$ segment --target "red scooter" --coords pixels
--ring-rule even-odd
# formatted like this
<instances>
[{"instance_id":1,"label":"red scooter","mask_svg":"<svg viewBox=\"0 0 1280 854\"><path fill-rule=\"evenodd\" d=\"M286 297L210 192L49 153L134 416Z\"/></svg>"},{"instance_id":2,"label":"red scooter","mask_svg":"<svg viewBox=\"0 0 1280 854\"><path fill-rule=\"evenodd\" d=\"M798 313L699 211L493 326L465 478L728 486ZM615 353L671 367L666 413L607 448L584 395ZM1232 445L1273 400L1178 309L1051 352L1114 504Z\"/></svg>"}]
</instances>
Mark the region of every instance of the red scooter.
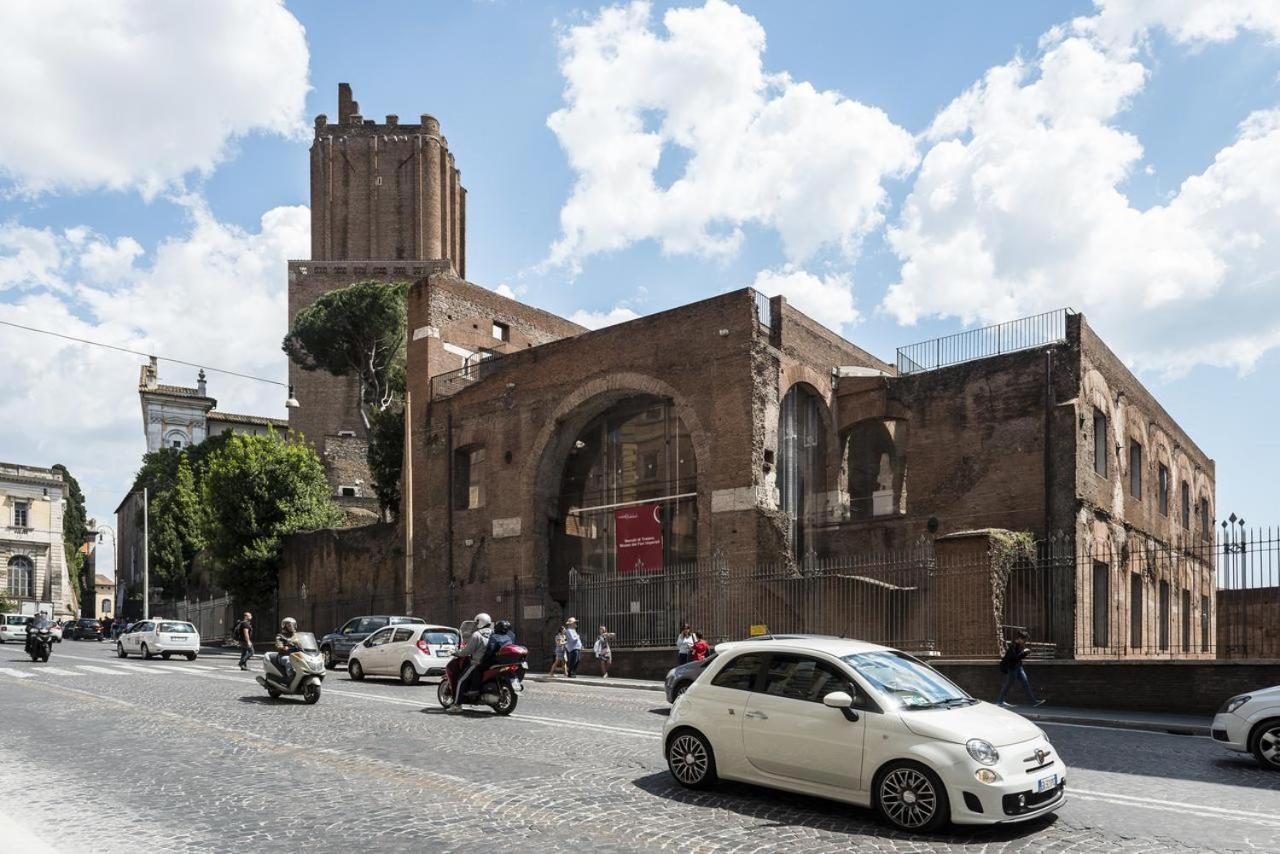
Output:
<instances>
[{"instance_id":1,"label":"red scooter","mask_svg":"<svg viewBox=\"0 0 1280 854\"><path fill-rule=\"evenodd\" d=\"M473 673L468 684L479 687L467 691L464 696L458 697L458 685L470 666L470 658L454 657L446 664L445 673L438 686L438 699L440 706L446 710L455 705L488 705L499 715L509 715L515 710L519 695L523 689L523 679L528 667L527 662L528 652L526 648L517 644L507 644L502 646L478 679ZM475 627L471 620L459 629L464 645Z\"/></svg>"}]
</instances>

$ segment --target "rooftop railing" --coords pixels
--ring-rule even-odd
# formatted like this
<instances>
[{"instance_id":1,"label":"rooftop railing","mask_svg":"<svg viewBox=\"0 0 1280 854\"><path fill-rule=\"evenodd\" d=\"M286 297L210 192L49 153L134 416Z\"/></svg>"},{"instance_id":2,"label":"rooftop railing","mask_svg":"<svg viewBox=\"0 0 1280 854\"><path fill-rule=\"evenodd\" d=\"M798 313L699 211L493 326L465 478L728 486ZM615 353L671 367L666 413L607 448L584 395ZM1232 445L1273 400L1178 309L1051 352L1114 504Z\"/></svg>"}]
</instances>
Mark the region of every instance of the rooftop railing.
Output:
<instances>
[{"instance_id":1,"label":"rooftop railing","mask_svg":"<svg viewBox=\"0 0 1280 854\"><path fill-rule=\"evenodd\" d=\"M899 374L919 373L995 356L1054 344L1066 340L1066 318L1075 313L1069 307L990 326L965 331L897 348L896 364Z\"/></svg>"},{"instance_id":2,"label":"rooftop railing","mask_svg":"<svg viewBox=\"0 0 1280 854\"><path fill-rule=\"evenodd\" d=\"M463 388L488 377L500 370L502 362L507 354L495 354L497 355L472 356L470 361L461 368L439 374L431 378L431 396L433 400L451 397Z\"/></svg>"}]
</instances>

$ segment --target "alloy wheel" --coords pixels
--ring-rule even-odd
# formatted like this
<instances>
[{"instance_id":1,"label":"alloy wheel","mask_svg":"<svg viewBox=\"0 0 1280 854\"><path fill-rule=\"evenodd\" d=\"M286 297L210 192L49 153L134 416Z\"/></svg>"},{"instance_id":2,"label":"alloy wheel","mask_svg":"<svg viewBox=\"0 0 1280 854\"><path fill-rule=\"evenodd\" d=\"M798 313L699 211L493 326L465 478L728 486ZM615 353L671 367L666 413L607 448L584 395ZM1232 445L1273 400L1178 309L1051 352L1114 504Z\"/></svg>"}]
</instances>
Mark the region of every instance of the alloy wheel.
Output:
<instances>
[{"instance_id":1,"label":"alloy wheel","mask_svg":"<svg viewBox=\"0 0 1280 854\"><path fill-rule=\"evenodd\" d=\"M710 762L708 751L702 741L691 734L685 733L674 739L668 751L668 761L672 774L684 785L695 786L703 782L707 774Z\"/></svg>"},{"instance_id":2,"label":"alloy wheel","mask_svg":"<svg viewBox=\"0 0 1280 854\"><path fill-rule=\"evenodd\" d=\"M895 769L885 776L880 785L879 798L884 813L893 823L905 829L918 829L930 823L936 815L938 808L938 795L933 783L925 774L913 768L905 767Z\"/></svg>"},{"instance_id":3,"label":"alloy wheel","mask_svg":"<svg viewBox=\"0 0 1280 854\"><path fill-rule=\"evenodd\" d=\"M1280 722L1273 722L1259 733L1256 742L1256 754L1260 760L1273 768L1280 769Z\"/></svg>"},{"instance_id":4,"label":"alloy wheel","mask_svg":"<svg viewBox=\"0 0 1280 854\"><path fill-rule=\"evenodd\" d=\"M405 662L402 666L400 672L402 683L406 685L416 685L419 681L419 676L413 664L409 662Z\"/></svg>"}]
</instances>

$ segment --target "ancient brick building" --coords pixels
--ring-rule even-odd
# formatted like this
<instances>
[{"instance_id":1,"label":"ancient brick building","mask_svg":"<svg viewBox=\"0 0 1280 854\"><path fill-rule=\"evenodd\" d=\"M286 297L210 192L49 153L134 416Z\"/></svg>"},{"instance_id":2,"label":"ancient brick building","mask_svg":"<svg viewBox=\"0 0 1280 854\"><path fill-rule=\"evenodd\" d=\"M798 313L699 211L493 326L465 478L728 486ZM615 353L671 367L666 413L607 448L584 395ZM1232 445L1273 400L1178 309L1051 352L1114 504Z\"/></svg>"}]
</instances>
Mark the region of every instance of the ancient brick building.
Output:
<instances>
[{"instance_id":1,"label":"ancient brick building","mask_svg":"<svg viewBox=\"0 0 1280 854\"><path fill-rule=\"evenodd\" d=\"M1066 310L901 349L896 365L875 357L778 298L742 289L593 332L464 280L465 197L434 119L411 127L363 122L352 103L333 127L319 117L312 155L315 259L290 264L290 315L325 291L364 278L414 280L408 296L408 441L403 528L398 533L400 594L411 611L444 620L495 607L514 618L535 649L556 620L577 604L582 580L655 582L607 606L619 619L645 611L644 595L682 619L663 598L687 567L708 567L735 596L769 573L769 579L807 578L821 561L940 543L953 555L987 554L969 532L1001 529L1070 542L1071 558L1043 590L982 576L976 593L932 563L918 584L848 572L809 586L802 609L815 620L837 618L830 604L853 588L874 589L878 612L859 615L857 625L916 622L922 597L945 609L962 592L978 601L1025 599L1049 615L1026 623L1061 655L1211 655L1212 571L1187 546L1212 540L1214 466L1079 316ZM290 422L319 446L335 478L334 448L361 435L350 384L290 369L300 402ZM984 655L997 648L1004 611L977 618ZM798 611L781 582L761 594Z\"/></svg>"},{"instance_id":2,"label":"ancient brick building","mask_svg":"<svg viewBox=\"0 0 1280 854\"><path fill-rule=\"evenodd\" d=\"M331 125L324 114L316 117L310 169L312 225L311 259L288 262L288 320L323 294L359 281L411 282L436 269L451 269L465 276L466 191L437 119L423 114L417 124L401 124L397 116L389 114L382 123L363 117L347 83L339 84L338 122ZM291 362L288 377L301 406L290 413L290 426L316 445L337 498L347 504L373 496L366 458L366 436L358 410L358 391L354 379L303 370Z\"/></svg>"}]
</instances>

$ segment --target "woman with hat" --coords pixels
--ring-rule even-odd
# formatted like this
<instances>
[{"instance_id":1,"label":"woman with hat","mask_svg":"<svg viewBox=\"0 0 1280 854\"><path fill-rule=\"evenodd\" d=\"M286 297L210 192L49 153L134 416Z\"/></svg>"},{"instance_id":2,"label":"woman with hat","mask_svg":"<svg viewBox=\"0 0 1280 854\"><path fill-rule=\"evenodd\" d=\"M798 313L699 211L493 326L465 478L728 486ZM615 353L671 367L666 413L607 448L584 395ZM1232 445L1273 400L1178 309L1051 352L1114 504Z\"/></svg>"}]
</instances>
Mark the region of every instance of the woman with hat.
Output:
<instances>
[{"instance_id":1,"label":"woman with hat","mask_svg":"<svg viewBox=\"0 0 1280 854\"><path fill-rule=\"evenodd\" d=\"M575 617L569 617L565 622L565 627L564 631L566 640L565 648L567 657L568 669L567 678L575 678L583 645L579 634L576 629L577 622Z\"/></svg>"}]
</instances>

